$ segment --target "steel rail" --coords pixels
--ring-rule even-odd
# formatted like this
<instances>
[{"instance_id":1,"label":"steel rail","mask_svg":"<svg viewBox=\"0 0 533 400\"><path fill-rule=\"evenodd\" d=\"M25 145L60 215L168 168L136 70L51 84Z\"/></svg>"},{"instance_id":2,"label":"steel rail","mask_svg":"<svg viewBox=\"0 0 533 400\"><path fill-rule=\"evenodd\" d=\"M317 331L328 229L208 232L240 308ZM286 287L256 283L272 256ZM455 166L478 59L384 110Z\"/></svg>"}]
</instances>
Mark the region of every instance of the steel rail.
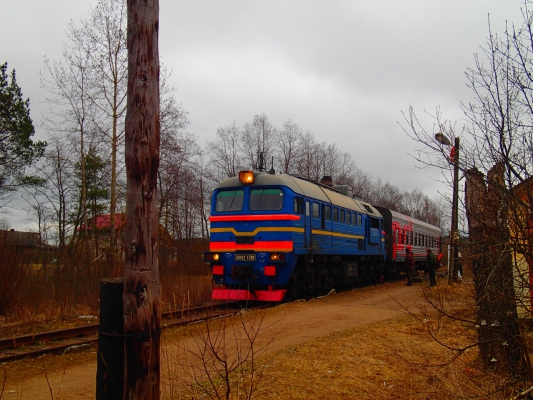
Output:
<instances>
[{"instance_id":1,"label":"steel rail","mask_svg":"<svg viewBox=\"0 0 533 400\"><path fill-rule=\"evenodd\" d=\"M0 339L0 353L4 353L0 358L0 362L7 362L16 360L27 357L35 357L46 354L63 352L69 348L74 347L88 345L98 341L98 337L87 339L80 339L82 338L97 333L100 325L98 324L91 324L83 326L51 331ZM202 306L187 308L165 312L160 315L165 319L182 318L182 321L175 321L165 324L162 323L162 329L190 324L209 319L218 317L232 315L238 311L233 310L230 312L198 316L198 314L206 312L210 310L217 309L235 304L235 302L224 302L206 306ZM77 341L49 346L38 349L29 349L26 347L25 351L17 351L25 346L29 346L41 342L49 342L55 340L67 340L72 339Z\"/></svg>"}]
</instances>

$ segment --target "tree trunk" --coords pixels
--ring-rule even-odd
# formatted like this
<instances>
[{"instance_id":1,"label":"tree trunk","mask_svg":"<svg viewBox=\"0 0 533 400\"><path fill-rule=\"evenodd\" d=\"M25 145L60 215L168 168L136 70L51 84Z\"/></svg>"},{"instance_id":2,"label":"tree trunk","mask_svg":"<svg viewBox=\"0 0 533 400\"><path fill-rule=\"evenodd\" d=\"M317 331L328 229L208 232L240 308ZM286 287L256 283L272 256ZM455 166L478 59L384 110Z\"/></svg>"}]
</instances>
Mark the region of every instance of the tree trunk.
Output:
<instances>
[{"instance_id":1,"label":"tree trunk","mask_svg":"<svg viewBox=\"0 0 533 400\"><path fill-rule=\"evenodd\" d=\"M128 90L126 124L126 131L127 215L125 235L125 263L123 300L124 312L125 356L124 399L159 399L160 395L160 295L161 291L158 267L157 175L159 164L160 126L159 119L159 79L158 24L159 4L158 0L128 0Z\"/></svg>"},{"instance_id":2,"label":"tree trunk","mask_svg":"<svg viewBox=\"0 0 533 400\"><path fill-rule=\"evenodd\" d=\"M480 357L485 367L507 373L517 377L529 377L529 361L519 326L513 282L512 261L508 243L508 230L505 217L507 210L502 206L506 204L503 181L503 166L497 165L488 174L488 187L486 186L483 174L476 169L469 170L466 175L466 208L469 227L471 266L473 272L477 310L478 344Z\"/></svg>"}]
</instances>

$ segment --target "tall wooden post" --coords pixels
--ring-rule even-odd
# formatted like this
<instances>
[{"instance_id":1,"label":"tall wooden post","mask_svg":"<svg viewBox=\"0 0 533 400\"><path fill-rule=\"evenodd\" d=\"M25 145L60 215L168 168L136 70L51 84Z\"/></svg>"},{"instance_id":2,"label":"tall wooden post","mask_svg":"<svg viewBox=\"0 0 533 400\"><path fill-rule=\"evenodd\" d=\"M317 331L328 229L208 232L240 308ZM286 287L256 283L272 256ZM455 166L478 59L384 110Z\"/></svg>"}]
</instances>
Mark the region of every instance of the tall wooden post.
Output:
<instances>
[{"instance_id":1,"label":"tall wooden post","mask_svg":"<svg viewBox=\"0 0 533 400\"><path fill-rule=\"evenodd\" d=\"M127 44L128 48L128 86L125 153L127 180L127 215L125 235L125 264L123 297L125 348L124 399L160 399L160 284L158 266L158 225L156 186L159 163L160 130L159 111L159 73L158 32L159 0L127 0L128 24Z\"/></svg>"},{"instance_id":2,"label":"tall wooden post","mask_svg":"<svg viewBox=\"0 0 533 400\"><path fill-rule=\"evenodd\" d=\"M458 265L456 261L458 257L458 247L457 243L459 234L458 227L458 209L459 187L459 163L460 141L459 137L455 137L454 147L453 148L455 153L453 161L454 167L453 189L452 200L452 217L450 233L450 246L449 267L448 284L451 285L455 282L458 282Z\"/></svg>"}]
</instances>

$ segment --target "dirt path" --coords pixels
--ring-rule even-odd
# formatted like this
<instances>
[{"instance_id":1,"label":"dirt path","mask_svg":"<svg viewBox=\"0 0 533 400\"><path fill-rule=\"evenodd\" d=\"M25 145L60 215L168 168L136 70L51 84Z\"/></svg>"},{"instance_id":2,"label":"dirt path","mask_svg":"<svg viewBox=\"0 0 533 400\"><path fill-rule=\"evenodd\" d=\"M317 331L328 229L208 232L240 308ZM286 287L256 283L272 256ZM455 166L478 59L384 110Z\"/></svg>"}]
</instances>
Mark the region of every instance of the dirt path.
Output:
<instances>
[{"instance_id":1,"label":"dirt path","mask_svg":"<svg viewBox=\"0 0 533 400\"><path fill-rule=\"evenodd\" d=\"M401 281L355 290L306 302L302 301L279 306L267 313L263 321L261 334L262 338L275 337L269 346L266 354L273 354L285 348L300 345L312 339L340 331L397 317L405 312L399 304L415 309L416 305L422 302L422 284L407 288ZM18 366L19 376L15 376L8 370L6 383L2 399L32 400L49 399L95 399L96 352L84 354L72 364L64 366L60 359L65 357L47 356L39 360L22 360ZM43 363L46 367L47 374L43 374ZM33 371L28 378L28 371ZM52 388L53 396L49 393Z\"/></svg>"}]
</instances>

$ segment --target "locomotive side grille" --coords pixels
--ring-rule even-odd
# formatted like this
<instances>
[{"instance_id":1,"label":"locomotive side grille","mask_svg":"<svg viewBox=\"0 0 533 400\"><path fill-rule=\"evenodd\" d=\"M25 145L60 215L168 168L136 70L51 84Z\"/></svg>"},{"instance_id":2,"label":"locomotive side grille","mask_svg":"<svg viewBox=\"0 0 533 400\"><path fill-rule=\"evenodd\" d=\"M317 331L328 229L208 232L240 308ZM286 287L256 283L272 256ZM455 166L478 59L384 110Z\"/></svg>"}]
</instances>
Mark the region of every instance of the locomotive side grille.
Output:
<instances>
[{"instance_id":1,"label":"locomotive side grille","mask_svg":"<svg viewBox=\"0 0 533 400\"><path fill-rule=\"evenodd\" d=\"M379 219L375 218L370 218L370 228L374 228L379 229L380 225L379 227Z\"/></svg>"}]
</instances>

